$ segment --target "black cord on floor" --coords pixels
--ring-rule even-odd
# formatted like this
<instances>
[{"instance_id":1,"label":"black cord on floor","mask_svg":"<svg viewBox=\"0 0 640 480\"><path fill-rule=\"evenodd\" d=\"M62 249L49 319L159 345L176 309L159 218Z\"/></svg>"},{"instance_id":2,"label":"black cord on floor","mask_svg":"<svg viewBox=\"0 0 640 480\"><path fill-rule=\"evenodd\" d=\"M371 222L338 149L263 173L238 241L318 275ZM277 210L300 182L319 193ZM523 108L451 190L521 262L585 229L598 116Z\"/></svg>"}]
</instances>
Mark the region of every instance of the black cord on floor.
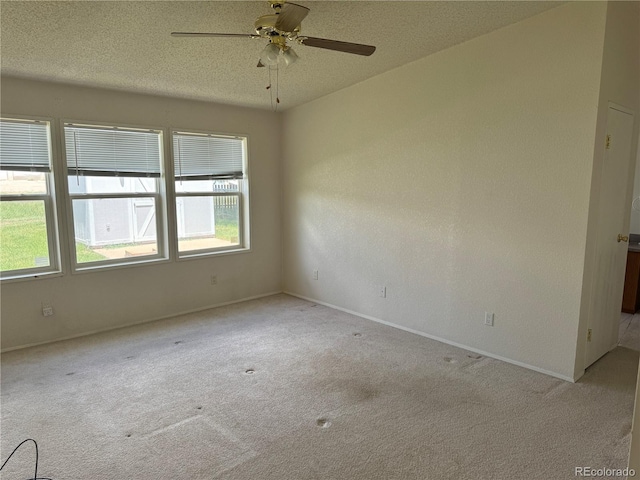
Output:
<instances>
[{"instance_id":1,"label":"black cord on floor","mask_svg":"<svg viewBox=\"0 0 640 480\"><path fill-rule=\"evenodd\" d=\"M18 446L16 446L12 452L0 467L1 472L10 459L22 445L30 441L34 443L35 449L35 472L33 477L26 480L53 480L48 477L38 477L37 473L38 469L38 447L37 443L34 439L28 438L20 443Z\"/></svg>"}]
</instances>

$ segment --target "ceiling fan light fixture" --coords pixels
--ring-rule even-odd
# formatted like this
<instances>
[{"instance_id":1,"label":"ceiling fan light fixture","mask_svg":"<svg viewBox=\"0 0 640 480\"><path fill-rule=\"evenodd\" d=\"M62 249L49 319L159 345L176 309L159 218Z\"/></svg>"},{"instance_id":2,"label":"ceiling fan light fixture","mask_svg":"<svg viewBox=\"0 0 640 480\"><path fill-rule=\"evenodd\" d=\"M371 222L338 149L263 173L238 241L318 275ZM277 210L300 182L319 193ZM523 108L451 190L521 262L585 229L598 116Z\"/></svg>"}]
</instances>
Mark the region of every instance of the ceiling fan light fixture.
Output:
<instances>
[{"instance_id":1,"label":"ceiling fan light fixture","mask_svg":"<svg viewBox=\"0 0 640 480\"><path fill-rule=\"evenodd\" d=\"M279 56L280 54L280 50L279 46L273 43L269 43L263 50L260 57L260 60L263 65L269 66L273 66L277 65Z\"/></svg>"},{"instance_id":2,"label":"ceiling fan light fixture","mask_svg":"<svg viewBox=\"0 0 640 480\"><path fill-rule=\"evenodd\" d=\"M282 59L285 66L286 67L291 65L297 61L298 60L298 56L295 52L290 46L282 51Z\"/></svg>"}]
</instances>

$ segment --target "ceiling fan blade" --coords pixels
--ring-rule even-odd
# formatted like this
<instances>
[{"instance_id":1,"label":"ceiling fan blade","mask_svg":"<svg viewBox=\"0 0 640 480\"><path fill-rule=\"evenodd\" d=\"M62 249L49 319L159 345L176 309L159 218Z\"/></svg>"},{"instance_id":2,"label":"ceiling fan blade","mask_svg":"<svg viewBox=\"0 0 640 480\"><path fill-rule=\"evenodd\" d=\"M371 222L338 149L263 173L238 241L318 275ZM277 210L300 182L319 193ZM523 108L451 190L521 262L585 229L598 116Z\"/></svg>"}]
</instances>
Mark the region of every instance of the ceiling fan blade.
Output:
<instances>
[{"instance_id":1,"label":"ceiling fan blade","mask_svg":"<svg viewBox=\"0 0 640 480\"><path fill-rule=\"evenodd\" d=\"M250 38L258 38L261 36L254 34L243 34L221 33L207 33L185 32L171 32L171 36L178 37L227 37Z\"/></svg>"},{"instance_id":2,"label":"ceiling fan blade","mask_svg":"<svg viewBox=\"0 0 640 480\"><path fill-rule=\"evenodd\" d=\"M309 12L309 8L292 3L284 3L281 8L276 20L275 27L278 30L282 32L293 32L298 27Z\"/></svg>"},{"instance_id":3,"label":"ceiling fan blade","mask_svg":"<svg viewBox=\"0 0 640 480\"><path fill-rule=\"evenodd\" d=\"M319 38L313 37L300 37L299 40L303 45L338 51L355 54L366 56L370 56L375 52L376 48L375 46L366 45Z\"/></svg>"}]
</instances>

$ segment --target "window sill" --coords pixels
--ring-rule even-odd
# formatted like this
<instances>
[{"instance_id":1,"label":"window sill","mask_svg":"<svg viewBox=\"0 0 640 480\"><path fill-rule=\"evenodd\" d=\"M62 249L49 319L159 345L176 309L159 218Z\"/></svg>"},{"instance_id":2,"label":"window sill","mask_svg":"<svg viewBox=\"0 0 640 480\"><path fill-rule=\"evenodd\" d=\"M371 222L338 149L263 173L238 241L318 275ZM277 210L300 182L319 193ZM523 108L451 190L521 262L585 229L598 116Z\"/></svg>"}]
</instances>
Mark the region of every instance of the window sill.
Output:
<instances>
[{"instance_id":1,"label":"window sill","mask_svg":"<svg viewBox=\"0 0 640 480\"><path fill-rule=\"evenodd\" d=\"M53 271L49 272L45 272L14 275L7 274L2 276L0 280L3 284L8 283L20 282L38 280L42 280L61 277L65 274L61 271Z\"/></svg>"},{"instance_id":2,"label":"window sill","mask_svg":"<svg viewBox=\"0 0 640 480\"><path fill-rule=\"evenodd\" d=\"M212 257L228 255L233 255L247 253L251 252L251 247L239 247L237 248L229 249L225 250L203 251L196 251L192 253L186 254L178 255L177 261L184 261L200 259L200 260L206 257Z\"/></svg>"},{"instance_id":3,"label":"window sill","mask_svg":"<svg viewBox=\"0 0 640 480\"><path fill-rule=\"evenodd\" d=\"M102 271L133 268L140 266L145 266L164 263L168 263L172 260L163 257L159 258L155 257L155 258L146 259L144 260L140 259L133 261L102 264L94 265L90 264L84 265L78 265L72 270L72 274L78 274L93 273Z\"/></svg>"}]
</instances>

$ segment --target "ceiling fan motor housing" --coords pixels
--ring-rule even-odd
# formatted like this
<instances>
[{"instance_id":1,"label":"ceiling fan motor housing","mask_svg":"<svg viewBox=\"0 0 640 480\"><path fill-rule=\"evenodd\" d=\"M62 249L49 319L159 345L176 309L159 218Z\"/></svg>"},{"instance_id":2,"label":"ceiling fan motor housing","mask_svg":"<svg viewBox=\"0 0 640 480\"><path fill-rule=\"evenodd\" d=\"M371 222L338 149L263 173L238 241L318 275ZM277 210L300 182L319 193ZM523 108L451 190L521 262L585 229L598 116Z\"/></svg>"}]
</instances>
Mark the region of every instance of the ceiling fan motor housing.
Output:
<instances>
[{"instance_id":1,"label":"ceiling fan motor housing","mask_svg":"<svg viewBox=\"0 0 640 480\"><path fill-rule=\"evenodd\" d=\"M264 37L268 37L276 35L280 35L279 34L275 27L275 24L277 20L277 14L271 14L269 15L264 15L258 18L255 22L255 30L257 34Z\"/></svg>"},{"instance_id":2,"label":"ceiling fan motor housing","mask_svg":"<svg viewBox=\"0 0 640 480\"><path fill-rule=\"evenodd\" d=\"M281 37L284 39L292 39L296 37L300 30L299 26L295 28L293 32L288 32L282 31L275 27L278 18L278 14L270 14L268 15L263 15L256 20L254 24L256 33L262 37L272 39L275 37Z\"/></svg>"}]
</instances>

